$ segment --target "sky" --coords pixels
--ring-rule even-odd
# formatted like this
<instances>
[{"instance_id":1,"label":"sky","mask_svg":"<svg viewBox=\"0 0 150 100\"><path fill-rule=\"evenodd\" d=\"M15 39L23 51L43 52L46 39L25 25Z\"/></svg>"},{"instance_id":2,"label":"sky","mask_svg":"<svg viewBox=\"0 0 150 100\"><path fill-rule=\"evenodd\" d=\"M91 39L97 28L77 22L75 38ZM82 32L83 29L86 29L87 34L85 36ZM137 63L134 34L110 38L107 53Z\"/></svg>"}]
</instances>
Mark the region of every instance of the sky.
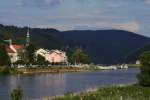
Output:
<instances>
[{"instance_id":1,"label":"sky","mask_svg":"<svg viewBox=\"0 0 150 100\"><path fill-rule=\"evenodd\" d=\"M119 29L133 32L150 37L150 0L0 0L0 24L9 25L14 25L22 27L24 26L28 26L38 28L55 28L62 31L71 30L91 30L112 29Z\"/></svg>"}]
</instances>

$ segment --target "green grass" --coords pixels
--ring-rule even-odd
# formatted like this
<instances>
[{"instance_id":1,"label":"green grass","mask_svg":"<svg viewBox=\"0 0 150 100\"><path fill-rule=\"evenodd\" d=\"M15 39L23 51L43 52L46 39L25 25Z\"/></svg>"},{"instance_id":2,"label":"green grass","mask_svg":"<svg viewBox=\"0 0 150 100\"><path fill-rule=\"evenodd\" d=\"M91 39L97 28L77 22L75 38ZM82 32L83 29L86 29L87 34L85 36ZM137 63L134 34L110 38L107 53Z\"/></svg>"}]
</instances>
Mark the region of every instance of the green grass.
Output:
<instances>
[{"instance_id":1,"label":"green grass","mask_svg":"<svg viewBox=\"0 0 150 100\"><path fill-rule=\"evenodd\" d=\"M4 67L0 67L0 74L20 74L22 72L19 72L17 68Z\"/></svg>"},{"instance_id":2,"label":"green grass","mask_svg":"<svg viewBox=\"0 0 150 100\"><path fill-rule=\"evenodd\" d=\"M62 96L64 97L57 97L52 100L150 100L150 88L138 86L136 85L133 86L114 86L110 87L102 88L96 91L92 92L87 92L75 95L71 94L72 93Z\"/></svg>"},{"instance_id":3,"label":"green grass","mask_svg":"<svg viewBox=\"0 0 150 100\"><path fill-rule=\"evenodd\" d=\"M129 68L140 68L141 65L139 64L128 64Z\"/></svg>"}]
</instances>

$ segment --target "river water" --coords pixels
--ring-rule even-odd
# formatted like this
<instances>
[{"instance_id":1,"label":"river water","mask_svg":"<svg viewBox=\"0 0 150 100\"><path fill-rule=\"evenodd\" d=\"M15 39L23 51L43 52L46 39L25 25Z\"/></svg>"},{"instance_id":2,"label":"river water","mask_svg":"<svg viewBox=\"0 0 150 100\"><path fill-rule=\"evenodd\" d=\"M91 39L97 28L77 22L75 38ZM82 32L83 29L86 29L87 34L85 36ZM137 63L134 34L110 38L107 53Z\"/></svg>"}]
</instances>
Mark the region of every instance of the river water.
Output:
<instances>
[{"instance_id":1,"label":"river water","mask_svg":"<svg viewBox=\"0 0 150 100\"><path fill-rule=\"evenodd\" d=\"M30 100L34 99L35 100L38 98L38 99L49 96L59 95L70 92L77 92L86 90L86 89L99 87L111 85L122 84L129 84L136 83L137 81L136 76L138 72L139 74L139 69L134 68L130 68L126 70L124 69L117 70L101 71L93 71L83 72L63 73L45 73L41 74L23 75L0 75L0 100L9 100L11 91L18 85L20 85L23 91L24 99L25 100Z\"/></svg>"}]
</instances>

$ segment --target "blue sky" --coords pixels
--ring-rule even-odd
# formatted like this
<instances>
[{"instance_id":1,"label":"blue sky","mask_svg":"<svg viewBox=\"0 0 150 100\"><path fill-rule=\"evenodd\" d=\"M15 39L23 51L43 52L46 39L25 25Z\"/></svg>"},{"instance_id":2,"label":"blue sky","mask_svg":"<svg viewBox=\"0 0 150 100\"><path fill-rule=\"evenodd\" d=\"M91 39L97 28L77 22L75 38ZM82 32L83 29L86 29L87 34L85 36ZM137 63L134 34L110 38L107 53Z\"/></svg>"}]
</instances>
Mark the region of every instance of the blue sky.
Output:
<instances>
[{"instance_id":1,"label":"blue sky","mask_svg":"<svg viewBox=\"0 0 150 100\"><path fill-rule=\"evenodd\" d=\"M0 22L1 24L10 25L25 26L29 25L32 27L53 28L55 28L63 31L66 30L71 30L78 29L82 30L87 29L95 30L100 29L120 29L129 31L133 32L150 37L150 0L0 0Z\"/></svg>"}]
</instances>

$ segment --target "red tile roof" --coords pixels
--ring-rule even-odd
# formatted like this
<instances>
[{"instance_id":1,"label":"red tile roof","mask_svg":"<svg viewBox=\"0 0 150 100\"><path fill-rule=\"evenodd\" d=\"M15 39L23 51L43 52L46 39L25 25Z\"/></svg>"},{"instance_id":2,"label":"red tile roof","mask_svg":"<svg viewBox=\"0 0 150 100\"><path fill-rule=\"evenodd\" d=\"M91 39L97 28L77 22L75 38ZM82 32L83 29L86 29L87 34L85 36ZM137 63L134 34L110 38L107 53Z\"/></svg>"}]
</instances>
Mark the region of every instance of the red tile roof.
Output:
<instances>
[{"instance_id":1,"label":"red tile roof","mask_svg":"<svg viewBox=\"0 0 150 100\"><path fill-rule=\"evenodd\" d=\"M8 46L5 47L7 52L10 53L16 53Z\"/></svg>"},{"instance_id":2,"label":"red tile roof","mask_svg":"<svg viewBox=\"0 0 150 100\"><path fill-rule=\"evenodd\" d=\"M9 47L11 46L5 46L7 52L10 53L14 53L16 52ZM25 46L21 45L13 44L14 45L10 45L12 46L16 49L21 49Z\"/></svg>"},{"instance_id":3,"label":"red tile roof","mask_svg":"<svg viewBox=\"0 0 150 100\"><path fill-rule=\"evenodd\" d=\"M23 45L21 45L13 44L12 46L16 49L22 49L23 47Z\"/></svg>"}]
</instances>

